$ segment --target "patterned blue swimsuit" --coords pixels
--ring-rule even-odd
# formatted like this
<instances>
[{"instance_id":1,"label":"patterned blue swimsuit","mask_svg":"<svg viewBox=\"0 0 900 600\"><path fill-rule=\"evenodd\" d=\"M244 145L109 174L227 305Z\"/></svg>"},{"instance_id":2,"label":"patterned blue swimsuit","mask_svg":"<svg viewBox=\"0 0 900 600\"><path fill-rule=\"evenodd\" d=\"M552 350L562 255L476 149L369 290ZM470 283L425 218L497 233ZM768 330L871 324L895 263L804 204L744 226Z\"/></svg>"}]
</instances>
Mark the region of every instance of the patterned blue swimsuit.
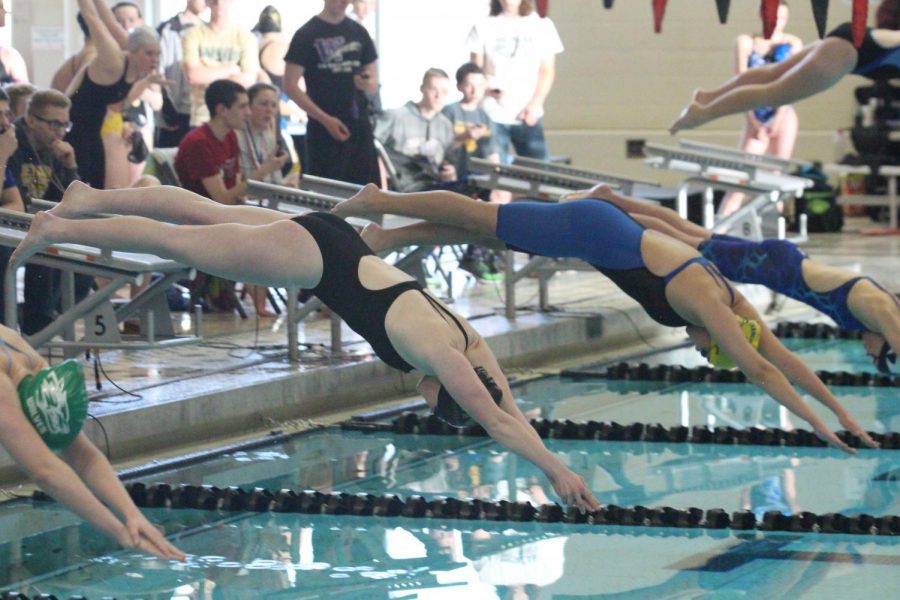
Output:
<instances>
[{"instance_id":1,"label":"patterned blue swimsuit","mask_svg":"<svg viewBox=\"0 0 900 600\"><path fill-rule=\"evenodd\" d=\"M856 277L829 291L817 292L810 289L803 278L801 264L808 257L794 244L785 240L767 240L760 242L752 242L728 236L715 235L712 239L702 242L698 248L701 254L715 264L727 279L737 282L763 285L781 294L809 305L830 317L839 327L854 330L864 330L868 329L851 313L847 300L853 286L861 280L868 280L883 290L879 284L869 277Z\"/></svg>"}]
</instances>

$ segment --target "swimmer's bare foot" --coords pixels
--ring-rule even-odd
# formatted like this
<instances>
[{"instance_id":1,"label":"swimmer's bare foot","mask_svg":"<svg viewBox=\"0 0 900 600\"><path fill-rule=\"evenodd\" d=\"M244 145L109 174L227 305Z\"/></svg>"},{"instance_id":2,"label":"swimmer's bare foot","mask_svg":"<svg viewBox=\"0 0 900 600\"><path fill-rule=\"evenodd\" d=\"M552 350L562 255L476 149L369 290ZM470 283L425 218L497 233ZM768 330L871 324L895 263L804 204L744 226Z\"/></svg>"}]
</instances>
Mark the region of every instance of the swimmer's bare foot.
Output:
<instances>
[{"instance_id":1,"label":"swimmer's bare foot","mask_svg":"<svg viewBox=\"0 0 900 600\"><path fill-rule=\"evenodd\" d=\"M390 249L387 232L380 226L374 223L370 223L362 231L360 235L373 252L378 253Z\"/></svg>"},{"instance_id":2,"label":"swimmer's bare foot","mask_svg":"<svg viewBox=\"0 0 900 600\"><path fill-rule=\"evenodd\" d=\"M16 248L9 259L9 265L20 266L30 257L53 244L56 240L54 236L63 220L42 210L35 215L27 235Z\"/></svg>"},{"instance_id":3,"label":"swimmer's bare foot","mask_svg":"<svg viewBox=\"0 0 900 600\"><path fill-rule=\"evenodd\" d=\"M77 218L91 213L90 196L98 191L81 181L75 180L67 188L60 202L48 212L57 217L68 218Z\"/></svg>"},{"instance_id":4,"label":"swimmer's bare foot","mask_svg":"<svg viewBox=\"0 0 900 600\"><path fill-rule=\"evenodd\" d=\"M587 198L604 199L612 192L612 188L607 183L601 182L588 189L576 190L565 194L560 197L560 201L570 201Z\"/></svg>"},{"instance_id":5,"label":"swimmer's bare foot","mask_svg":"<svg viewBox=\"0 0 900 600\"><path fill-rule=\"evenodd\" d=\"M276 317L275 313L269 311L267 307L267 288L263 286L248 286L248 290L253 302L254 308L257 316L263 318Z\"/></svg>"},{"instance_id":6,"label":"swimmer's bare foot","mask_svg":"<svg viewBox=\"0 0 900 600\"><path fill-rule=\"evenodd\" d=\"M374 206L377 196L380 192L379 188L374 184L371 183L366 185L352 197L336 205L331 212L340 217L345 218L353 216L360 217L365 217L378 214L375 206Z\"/></svg>"},{"instance_id":7,"label":"swimmer's bare foot","mask_svg":"<svg viewBox=\"0 0 900 600\"><path fill-rule=\"evenodd\" d=\"M694 128L706 123L702 116L703 107L697 103L693 103L684 109L678 118L669 128L669 132L673 135L682 130Z\"/></svg>"}]
</instances>

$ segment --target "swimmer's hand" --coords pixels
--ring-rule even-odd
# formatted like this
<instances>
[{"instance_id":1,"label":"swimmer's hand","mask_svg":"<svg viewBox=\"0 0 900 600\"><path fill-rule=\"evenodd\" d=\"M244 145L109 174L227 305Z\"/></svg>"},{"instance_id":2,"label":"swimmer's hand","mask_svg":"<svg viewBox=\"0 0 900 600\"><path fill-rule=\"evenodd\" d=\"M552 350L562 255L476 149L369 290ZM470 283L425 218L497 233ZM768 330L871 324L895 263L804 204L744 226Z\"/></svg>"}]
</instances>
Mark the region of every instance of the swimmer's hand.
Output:
<instances>
[{"instance_id":1,"label":"swimmer's hand","mask_svg":"<svg viewBox=\"0 0 900 600\"><path fill-rule=\"evenodd\" d=\"M185 553L170 543L155 526L146 519L142 514L138 513L126 519L125 527L131 543L127 544L123 540L119 540L122 545L136 549L166 560L176 560L184 562L186 558Z\"/></svg>"},{"instance_id":2,"label":"swimmer's hand","mask_svg":"<svg viewBox=\"0 0 900 600\"><path fill-rule=\"evenodd\" d=\"M576 507L583 512L592 512L600 509L601 505L588 487L584 479L566 468L562 471L549 479L557 495L565 504Z\"/></svg>"},{"instance_id":3,"label":"swimmer's hand","mask_svg":"<svg viewBox=\"0 0 900 600\"><path fill-rule=\"evenodd\" d=\"M873 440L870 436L848 413L839 417L839 421L842 427L860 439L864 445L870 448L879 448L880 444Z\"/></svg>"},{"instance_id":4,"label":"swimmer's hand","mask_svg":"<svg viewBox=\"0 0 900 600\"><path fill-rule=\"evenodd\" d=\"M832 431L823 425L819 424L819 426L813 428L818 437L832 446L852 455L857 454L856 450L852 448L845 443Z\"/></svg>"}]
</instances>

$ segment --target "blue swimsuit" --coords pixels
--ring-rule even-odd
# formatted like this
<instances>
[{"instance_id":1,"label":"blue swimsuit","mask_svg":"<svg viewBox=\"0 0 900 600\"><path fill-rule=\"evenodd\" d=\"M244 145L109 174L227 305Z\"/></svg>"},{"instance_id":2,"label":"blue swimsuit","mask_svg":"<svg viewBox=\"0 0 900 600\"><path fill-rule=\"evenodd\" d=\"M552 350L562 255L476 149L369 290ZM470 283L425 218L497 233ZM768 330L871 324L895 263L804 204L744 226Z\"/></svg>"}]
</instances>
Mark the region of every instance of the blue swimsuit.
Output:
<instances>
[{"instance_id":1,"label":"blue swimsuit","mask_svg":"<svg viewBox=\"0 0 900 600\"><path fill-rule=\"evenodd\" d=\"M728 236L714 236L709 240L702 242L698 248L701 254L715 264L727 279L742 283L760 284L786 296L805 303L827 315L841 328L856 330L868 329L852 314L847 302L851 290L858 281L867 279L883 290L880 285L869 277L856 277L829 291L817 292L810 289L803 278L801 264L808 257L793 243L783 240L767 240L760 242L752 242Z\"/></svg>"},{"instance_id":2,"label":"blue swimsuit","mask_svg":"<svg viewBox=\"0 0 900 600\"><path fill-rule=\"evenodd\" d=\"M857 51L858 55L857 63L852 73L877 81L900 77L900 46L886 48L877 43L871 35L872 28L867 28L865 37L861 46ZM852 27L850 23L843 23L825 36L828 37L836 37L852 43Z\"/></svg>"},{"instance_id":3,"label":"blue swimsuit","mask_svg":"<svg viewBox=\"0 0 900 600\"><path fill-rule=\"evenodd\" d=\"M763 55L753 50L748 57L747 64L748 68L754 68L768 64L778 63L789 57L791 53L791 45L787 43L773 45L768 54ZM768 124L775 115L777 108L769 106L764 106L754 109L753 113L757 120L764 124Z\"/></svg>"},{"instance_id":4,"label":"blue swimsuit","mask_svg":"<svg viewBox=\"0 0 900 600\"><path fill-rule=\"evenodd\" d=\"M665 296L665 288L669 281L691 264L701 264L719 285L728 289L734 303L733 289L713 265L701 256L690 259L667 275L662 277L653 274L647 269L641 254L641 239L645 229L623 210L603 200L585 199L564 203L552 203L533 201L517 201L499 206L496 236L512 249L543 256L577 258L585 261L609 278L621 289L640 304L652 319L666 326L679 327L689 325L669 304Z\"/></svg>"}]
</instances>

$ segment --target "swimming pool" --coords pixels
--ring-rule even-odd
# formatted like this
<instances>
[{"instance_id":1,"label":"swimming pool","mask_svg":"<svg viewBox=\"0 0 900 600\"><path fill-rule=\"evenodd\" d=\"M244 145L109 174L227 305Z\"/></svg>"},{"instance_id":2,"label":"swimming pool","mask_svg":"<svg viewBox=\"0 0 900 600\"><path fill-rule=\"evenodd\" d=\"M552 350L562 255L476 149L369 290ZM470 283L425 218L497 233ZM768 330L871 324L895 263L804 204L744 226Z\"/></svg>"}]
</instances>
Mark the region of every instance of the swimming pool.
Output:
<instances>
[{"instance_id":1,"label":"swimming pool","mask_svg":"<svg viewBox=\"0 0 900 600\"><path fill-rule=\"evenodd\" d=\"M779 338L781 342L799 357L814 371L868 373L875 374L877 370L865 352L861 341L852 339ZM694 368L708 365L707 361L692 346L687 344L676 348L667 348L641 355L639 361L651 365L668 364Z\"/></svg>"},{"instance_id":2,"label":"swimming pool","mask_svg":"<svg viewBox=\"0 0 900 600\"><path fill-rule=\"evenodd\" d=\"M4 565L0 589L88 596L186 598L215 593L221 598L444 598L503 598L519 592L530 597L624 596L657 597L731 596L845 598L897 588L900 543L886 536L583 525L264 513L235 513L180 509L147 509L151 520L160 524L192 558L186 565L170 564L121 550L54 504L20 500L0 506L0 564ZM861 450L855 458L831 449L552 439L546 445L585 478L603 504L712 508L752 511L759 520L766 511L891 515L900 513L900 452ZM147 474L140 481L360 493L541 502L556 501L551 487L536 468L485 438L351 431L329 428ZM551 377L516 385L515 393L527 415L558 419L735 426L805 426L747 384L641 382ZM897 431L897 398L893 389L853 387L834 390L868 430Z\"/></svg>"}]
</instances>

